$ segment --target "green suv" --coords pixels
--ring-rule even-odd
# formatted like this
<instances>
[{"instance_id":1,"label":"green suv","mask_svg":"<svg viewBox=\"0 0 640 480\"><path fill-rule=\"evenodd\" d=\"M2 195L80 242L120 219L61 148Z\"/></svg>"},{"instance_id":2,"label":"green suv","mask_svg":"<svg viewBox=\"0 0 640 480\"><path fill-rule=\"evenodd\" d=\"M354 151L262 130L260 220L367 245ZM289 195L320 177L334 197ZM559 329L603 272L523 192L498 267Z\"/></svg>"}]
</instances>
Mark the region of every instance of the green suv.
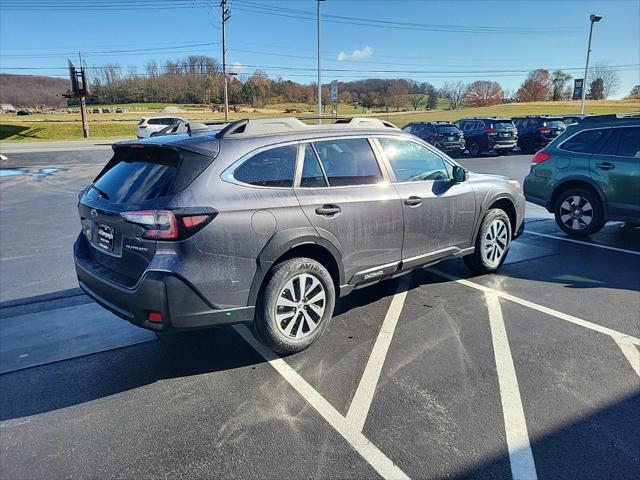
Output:
<instances>
[{"instance_id":1,"label":"green suv","mask_svg":"<svg viewBox=\"0 0 640 480\"><path fill-rule=\"evenodd\" d=\"M523 187L525 196L528 201L544 206L550 212L554 213L556 221L562 230L571 235L584 236L598 232L609 219L640 224L640 115L607 115L586 117L580 123L571 125L549 145L534 155L530 173L525 179Z\"/></svg>"}]
</instances>

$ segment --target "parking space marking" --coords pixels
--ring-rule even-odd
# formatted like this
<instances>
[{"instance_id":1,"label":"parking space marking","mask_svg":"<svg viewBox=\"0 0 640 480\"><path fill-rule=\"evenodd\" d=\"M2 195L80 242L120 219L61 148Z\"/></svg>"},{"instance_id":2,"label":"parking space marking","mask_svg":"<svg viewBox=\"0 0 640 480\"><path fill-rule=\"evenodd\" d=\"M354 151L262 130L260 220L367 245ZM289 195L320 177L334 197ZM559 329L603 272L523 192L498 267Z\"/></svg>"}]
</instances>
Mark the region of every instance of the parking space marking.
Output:
<instances>
[{"instance_id":1,"label":"parking space marking","mask_svg":"<svg viewBox=\"0 0 640 480\"><path fill-rule=\"evenodd\" d=\"M636 337L593 323L548 307L543 306L498 290L493 289L477 283L431 268L424 269L436 275L475 289L484 292L494 293L502 298L529 308L583 327L595 331L611 336L615 339L620 338L633 345L640 346L640 339Z\"/></svg>"},{"instance_id":2,"label":"parking space marking","mask_svg":"<svg viewBox=\"0 0 640 480\"><path fill-rule=\"evenodd\" d=\"M403 308L409 287L411 274L409 274L401 279L386 315L353 399L346 416L353 429L359 432L363 430L366 421L379 379L397 323Z\"/></svg>"},{"instance_id":3,"label":"parking space marking","mask_svg":"<svg viewBox=\"0 0 640 480\"><path fill-rule=\"evenodd\" d=\"M528 234L559 240L599 248L640 256L640 252L632 250L625 249L599 244L586 242L574 239L547 234L526 230L524 234Z\"/></svg>"},{"instance_id":4,"label":"parking space marking","mask_svg":"<svg viewBox=\"0 0 640 480\"><path fill-rule=\"evenodd\" d=\"M338 412L332 405L283 359L255 339L247 327L243 325L237 325L233 327L240 336L255 350L305 399L352 447L357 452L385 479L410 479L407 475L359 431L355 430L349 421Z\"/></svg>"},{"instance_id":5,"label":"parking space marking","mask_svg":"<svg viewBox=\"0 0 640 480\"><path fill-rule=\"evenodd\" d=\"M637 347L634 343L630 341L629 337L616 335L613 339L619 347L622 352L627 359L638 376L640 376L640 352Z\"/></svg>"},{"instance_id":6,"label":"parking space marking","mask_svg":"<svg viewBox=\"0 0 640 480\"><path fill-rule=\"evenodd\" d=\"M500 392L504 422L512 476L514 480L537 480L537 475L533 456L530 445L524 412L515 369L500 305L499 297L493 292L484 292L488 310L495 360Z\"/></svg>"}]
</instances>

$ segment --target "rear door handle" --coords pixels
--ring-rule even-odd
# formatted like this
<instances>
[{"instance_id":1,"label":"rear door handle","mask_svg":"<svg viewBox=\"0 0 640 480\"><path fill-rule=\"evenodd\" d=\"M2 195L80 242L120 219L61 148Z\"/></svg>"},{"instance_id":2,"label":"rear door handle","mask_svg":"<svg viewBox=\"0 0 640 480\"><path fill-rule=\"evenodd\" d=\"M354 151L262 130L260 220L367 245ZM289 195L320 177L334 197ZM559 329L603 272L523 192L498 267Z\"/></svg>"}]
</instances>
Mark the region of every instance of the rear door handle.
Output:
<instances>
[{"instance_id":1,"label":"rear door handle","mask_svg":"<svg viewBox=\"0 0 640 480\"><path fill-rule=\"evenodd\" d=\"M607 162L602 162L604 163L598 163L597 162L596 167L603 170L610 170L615 168L615 165L611 163Z\"/></svg>"},{"instance_id":2,"label":"rear door handle","mask_svg":"<svg viewBox=\"0 0 640 480\"><path fill-rule=\"evenodd\" d=\"M341 208L339 206L335 205L324 205L321 207L319 207L315 209L315 213L318 215L330 217L335 215L341 212Z\"/></svg>"},{"instance_id":3,"label":"rear door handle","mask_svg":"<svg viewBox=\"0 0 640 480\"><path fill-rule=\"evenodd\" d=\"M404 204L409 206L412 207L416 207L423 203L423 199L420 197L416 196L412 196L407 199L404 200Z\"/></svg>"}]
</instances>

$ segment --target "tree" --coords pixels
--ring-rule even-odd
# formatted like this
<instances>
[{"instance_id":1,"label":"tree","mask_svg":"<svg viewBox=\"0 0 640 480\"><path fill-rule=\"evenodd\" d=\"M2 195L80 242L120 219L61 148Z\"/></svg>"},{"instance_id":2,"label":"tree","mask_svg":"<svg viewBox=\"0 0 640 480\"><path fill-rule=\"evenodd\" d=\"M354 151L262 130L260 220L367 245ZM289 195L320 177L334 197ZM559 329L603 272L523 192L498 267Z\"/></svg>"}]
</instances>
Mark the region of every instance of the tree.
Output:
<instances>
[{"instance_id":1,"label":"tree","mask_svg":"<svg viewBox=\"0 0 640 480\"><path fill-rule=\"evenodd\" d=\"M588 94L587 95L588 98L594 100L599 100L604 99L604 83L602 78L597 78L591 82Z\"/></svg>"},{"instance_id":2,"label":"tree","mask_svg":"<svg viewBox=\"0 0 640 480\"><path fill-rule=\"evenodd\" d=\"M422 105L423 101L423 95L414 93L413 94L409 94L409 101L414 111L417 110Z\"/></svg>"},{"instance_id":3,"label":"tree","mask_svg":"<svg viewBox=\"0 0 640 480\"><path fill-rule=\"evenodd\" d=\"M531 102L547 100L550 96L552 83L548 70L544 69L540 69L530 72L527 78L520 87L516 95L519 102Z\"/></svg>"},{"instance_id":4,"label":"tree","mask_svg":"<svg viewBox=\"0 0 640 480\"><path fill-rule=\"evenodd\" d=\"M374 107L375 103L375 98L372 94L368 93L363 96L361 100L361 104L363 108L363 112L364 114L365 110L369 110Z\"/></svg>"},{"instance_id":5,"label":"tree","mask_svg":"<svg viewBox=\"0 0 640 480\"><path fill-rule=\"evenodd\" d=\"M551 81L552 83L552 101L558 101L568 99L567 94L570 91L566 87L567 83L572 79L571 75L562 71L558 69L553 72Z\"/></svg>"},{"instance_id":6,"label":"tree","mask_svg":"<svg viewBox=\"0 0 640 480\"><path fill-rule=\"evenodd\" d=\"M389 106L396 108L396 111L399 111L401 107L406 106L408 99L408 90L405 83L398 81L392 84L387 91L387 101Z\"/></svg>"},{"instance_id":7,"label":"tree","mask_svg":"<svg viewBox=\"0 0 640 480\"><path fill-rule=\"evenodd\" d=\"M464 104L468 106L474 107L493 106L501 103L503 94L501 86L497 82L489 81L483 81L479 80L473 82L467 86L464 95Z\"/></svg>"},{"instance_id":8,"label":"tree","mask_svg":"<svg viewBox=\"0 0 640 480\"><path fill-rule=\"evenodd\" d=\"M620 84L620 80L617 71L611 68L605 62L599 62L589 69L588 81L589 86L595 79L602 79L603 87L603 98L605 99L615 94L619 90Z\"/></svg>"},{"instance_id":9,"label":"tree","mask_svg":"<svg viewBox=\"0 0 640 480\"><path fill-rule=\"evenodd\" d=\"M459 108L464 105L464 95L466 88L463 82L458 81L456 82L445 82L441 89L441 93L443 97L449 100L450 109L455 110Z\"/></svg>"},{"instance_id":10,"label":"tree","mask_svg":"<svg viewBox=\"0 0 640 480\"><path fill-rule=\"evenodd\" d=\"M428 97L427 109L432 110L436 109L437 108L438 100L438 92L435 87L431 86L433 85L428 84L428 86L426 90Z\"/></svg>"},{"instance_id":11,"label":"tree","mask_svg":"<svg viewBox=\"0 0 640 480\"><path fill-rule=\"evenodd\" d=\"M636 85L631 89L629 96L631 98L640 98L640 84Z\"/></svg>"}]
</instances>

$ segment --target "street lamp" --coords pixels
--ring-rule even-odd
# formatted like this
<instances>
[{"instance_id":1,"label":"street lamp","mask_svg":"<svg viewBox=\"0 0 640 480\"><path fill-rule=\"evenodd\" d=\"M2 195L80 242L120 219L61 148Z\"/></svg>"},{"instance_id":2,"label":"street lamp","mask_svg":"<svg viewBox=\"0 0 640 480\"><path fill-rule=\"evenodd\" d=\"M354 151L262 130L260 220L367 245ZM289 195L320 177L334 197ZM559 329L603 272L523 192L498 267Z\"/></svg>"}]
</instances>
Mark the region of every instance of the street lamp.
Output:
<instances>
[{"instance_id":1,"label":"street lamp","mask_svg":"<svg viewBox=\"0 0 640 480\"><path fill-rule=\"evenodd\" d=\"M583 81L581 101L581 114L584 114L584 106L586 90L588 68L589 62L589 58L591 50L591 44L593 28L594 23L598 22L604 17L592 14L590 16L590 30L589 37L587 54L585 70Z\"/></svg>"},{"instance_id":2,"label":"street lamp","mask_svg":"<svg viewBox=\"0 0 640 480\"><path fill-rule=\"evenodd\" d=\"M320 2L326 0L316 0L317 2L317 61L318 65L317 70L317 106L318 122L321 123L321 116L322 102L321 98L322 94L321 87L321 69L320 46Z\"/></svg>"}]
</instances>

